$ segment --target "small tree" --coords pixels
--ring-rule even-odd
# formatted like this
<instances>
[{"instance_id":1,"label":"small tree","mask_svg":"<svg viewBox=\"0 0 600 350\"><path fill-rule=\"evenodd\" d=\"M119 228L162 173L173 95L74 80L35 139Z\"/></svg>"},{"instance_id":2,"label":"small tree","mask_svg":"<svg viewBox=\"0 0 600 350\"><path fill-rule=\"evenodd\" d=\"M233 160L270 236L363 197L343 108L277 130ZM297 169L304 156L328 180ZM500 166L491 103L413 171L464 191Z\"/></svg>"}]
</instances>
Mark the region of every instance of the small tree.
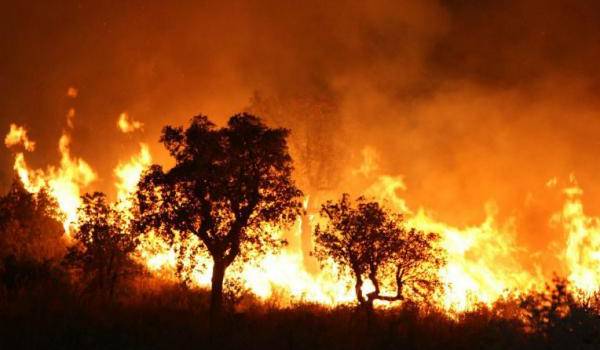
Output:
<instances>
[{"instance_id":1,"label":"small tree","mask_svg":"<svg viewBox=\"0 0 600 350\"><path fill-rule=\"evenodd\" d=\"M62 239L64 231L59 219L61 219L56 202L43 190L37 193L31 193L26 190L20 180L16 179L7 194L0 198L0 257L4 258L11 255L18 259L31 259L41 262L45 260L61 257L64 253L65 243Z\"/></svg>"},{"instance_id":2,"label":"small tree","mask_svg":"<svg viewBox=\"0 0 600 350\"><path fill-rule=\"evenodd\" d=\"M226 127L218 128L204 116L195 116L187 129L168 126L164 129L161 141L177 162L172 169L164 173L160 166L152 166L140 182L137 198L141 216L139 222L143 228L156 230L171 239L176 233L183 239L193 234L198 238L213 260L211 287L211 317L213 321L221 314L223 299L223 282L226 270L238 256L245 257L248 250L263 249L275 246L277 242L263 229L265 224L279 224L293 221L299 212L301 192L297 189L292 179L292 160L289 154L286 141L289 131L285 129L272 129L263 124L258 117L247 114L241 114L231 117Z\"/></svg>"},{"instance_id":3,"label":"small tree","mask_svg":"<svg viewBox=\"0 0 600 350\"><path fill-rule=\"evenodd\" d=\"M131 229L120 212L107 203L105 194L96 192L82 196L82 205L79 210L78 220L73 235L76 242L69 250L65 260L66 264L80 270L85 285L86 291L96 293L106 299L112 299L117 287L122 281L124 277L132 274L136 269L136 265L130 255L135 249L139 241L137 231Z\"/></svg>"},{"instance_id":4,"label":"small tree","mask_svg":"<svg viewBox=\"0 0 600 350\"><path fill-rule=\"evenodd\" d=\"M61 216L56 203L43 189L37 193L31 193L26 190L19 179L15 179L8 193L0 199L0 280L5 287L11 290L26 288L28 284L48 276L55 262L59 260L64 255L66 248L63 238L64 230L60 222Z\"/></svg>"},{"instance_id":5,"label":"small tree","mask_svg":"<svg viewBox=\"0 0 600 350\"><path fill-rule=\"evenodd\" d=\"M347 193L337 202L328 202L322 206L321 214L329 221L325 227L318 225L315 230L316 246L314 253L323 264L330 258L344 270L350 272L355 280L355 292L359 305L371 311L375 300L395 301L404 300L406 296L421 297L429 295L441 285L438 276L439 267L443 264L442 251L434 245L439 236L433 233L426 233L412 229L405 229L402 225L402 216L389 213L376 202L371 202L362 197L358 198L354 207ZM366 295L361 291L365 281L370 281L374 290ZM395 288L395 294L384 294L383 290L386 285Z\"/></svg>"}]
</instances>

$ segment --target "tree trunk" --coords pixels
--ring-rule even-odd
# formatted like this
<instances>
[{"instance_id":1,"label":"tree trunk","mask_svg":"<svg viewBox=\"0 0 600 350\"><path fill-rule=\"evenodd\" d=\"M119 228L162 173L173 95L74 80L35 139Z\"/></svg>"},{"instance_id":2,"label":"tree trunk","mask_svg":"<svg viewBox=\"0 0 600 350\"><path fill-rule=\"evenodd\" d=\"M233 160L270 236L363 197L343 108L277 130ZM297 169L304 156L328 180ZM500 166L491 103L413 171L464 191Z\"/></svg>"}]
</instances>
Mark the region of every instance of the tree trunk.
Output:
<instances>
[{"instance_id":1,"label":"tree trunk","mask_svg":"<svg viewBox=\"0 0 600 350\"><path fill-rule=\"evenodd\" d=\"M355 286L355 291L358 303L361 308L365 306L366 301L362 292L362 290L363 282L361 277L360 274L359 274L355 272L355 279L356 277Z\"/></svg>"},{"instance_id":2,"label":"tree trunk","mask_svg":"<svg viewBox=\"0 0 600 350\"><path fill-rule=\"evenodd\" d=\"M225 263L221 261L214 260L213 270L212 274L211 283L211 295L210 314L210 318L211 324L218 323L218 322L222 315L223 307L223 284L226 267Z\"/></svg>"}]
</instances>

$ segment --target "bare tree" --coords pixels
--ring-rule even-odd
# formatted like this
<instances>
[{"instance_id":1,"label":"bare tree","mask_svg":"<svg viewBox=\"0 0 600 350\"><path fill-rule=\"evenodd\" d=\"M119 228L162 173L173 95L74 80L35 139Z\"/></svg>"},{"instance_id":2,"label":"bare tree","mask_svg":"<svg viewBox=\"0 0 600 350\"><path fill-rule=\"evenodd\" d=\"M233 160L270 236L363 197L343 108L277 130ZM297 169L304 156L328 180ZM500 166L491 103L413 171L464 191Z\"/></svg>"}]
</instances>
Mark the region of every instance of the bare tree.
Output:
<instances>
[{"instance_id":1,"label":"bare tree","mask_svg":"<svg viewBox=\"0 0 600 350\"><path fill-rule=\"evenodd\" d=\"M371 310L375 300L396 301L403 300L407 297L425 297L441 286L438 276L439 267L443 264L442 252L435 244L439 236L433 233L426 233L412 229L407 229L402 226L402 216L393 214L387 211L376 202L361 197L356 200L356 206L351 202L348 194L344 194L338 202L330 201L323 205L321 213L329 222L323 227L317 226L315 230L316 246L314 253L323 264L330 258L346 271L350 272L355 280L355 292L359 305ZM374 291L365 294L361 289L367 280L373 285ZM395 289L395 293L385 294L384 289Z\"/></svg>"}]
</instances>

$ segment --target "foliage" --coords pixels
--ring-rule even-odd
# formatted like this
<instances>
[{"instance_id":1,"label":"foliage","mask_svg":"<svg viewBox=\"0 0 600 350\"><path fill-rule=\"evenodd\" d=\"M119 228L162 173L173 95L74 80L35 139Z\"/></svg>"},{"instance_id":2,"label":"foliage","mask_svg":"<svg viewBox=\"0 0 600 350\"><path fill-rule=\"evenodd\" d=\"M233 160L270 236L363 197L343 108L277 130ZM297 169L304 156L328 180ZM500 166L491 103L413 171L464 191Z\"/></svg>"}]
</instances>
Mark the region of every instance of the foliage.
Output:
<instances>
[{"instance_id":1,"label":"foliage","mask_svg":"<svg viewBox=\"0 0 600 350\"><path fill-rule=\"evenodd\" d=\"M291 176L293 168L286 141L289 131L285 129L272 129L263 124L258 117L247 114L239 114L230 118L226 127L218 128L204 116L193 117L189 128L167 126L163 131L161 141L177 163L171 170L164 172L160 166L152 166L140 182L137 199L141 215L138 224L143 230L153 229L172 239L177 233L184 237L194 235L200 239L213 260L212 288L213 314L219 313L222 306L223 282L225 271L238 256L244 256L250 250L261 250L278 244L264 228L269 224L282 224L294 220L299 211L301 193L296 187Z\"/></svg>"},{"instance_id":2,"label":"foliage","mask_svg":"<svg viewBox=\"0 0 600 350\"><path fill-rule=\"evenodd\" d=\"M68 266L76 268L80 270L87 292L97 293L104 298L112 299L118 286L126 276L130 275L138 269L130 255L135 249L138 243L138 232L132 229L123 216L123 214L107 203L106 196L102 193L96 192L91 194L87 194L82 197L82 205L79 210L77 225L73 233L73 237L77 242L69 248L65 261Z\"/></svg>"},{"instance_id":3,"label":"foliage","mask_svg":"<svg viewBox=\"0 0 600 350\"><path fill-rule=\"evenodd\" d=\"M539 337L559 348L564 347L580 348L600 346L600 298L598 294L587 295L582 292L571 290L567 280L555 277L552 285L547 285L544 291L533 291L521 297L520 305L527 331Z\"/></svg>"},{"instance_id":4,"label":"foliage","mask_svg":"<svg viewBox=\"0 0 600 350\"><path fill-rule=\"evenodd\" d=\"M60 258L64 253L65 245L62 239L64 230L59 220L61 217L58 211L56 202L43 190L36 194L27 191L17 178L13 183L8 193L0 199L0 258L11 256L18 260L30 260L42 263L46 260Z\"/></svg>"},{"instance_id":5,"label":"foliage","mask_svg":"<svg viewBox=\"0 0 600 350\"><path fill-rule=\"evenodd\" d=\"M1 348L163 348L199 346L206 348L299 348L322 349L342 348L357 349L388 348L457 349L477 348L591 349L600 347L600 294L580 294L563 279L556 279L542 291L533 291L518 298L508 297L491 306L481 305L475 310L451 316L438 309L427 307L421 302L412 302L412 297L421 293L426 296L428 288L417 282L431 271L427 264L441 262L435 248L435 236L403 228L401 217L389 213L377 203L360 198L353 204L345 194L339 202L329 202L322 209L329 222L316 230L320 242L317 252L321 259L334 259L351 272L354 264L360 268L362 280L385 285L387 275L402 266L401 294L389 295L369 293L363 296L367 307L372 300L395 300L400 296L410 300L395 307L370 314L369 318L344 306L329 308L320 305L297 303L287 308L276 307L272 302L245 297L247 292L235 277L226 279L224 294L230 312L221 324L217 339L208 337L213 332L205 316L209 307L208 292L175 286L147 288L148 284L139 284L133 294L124 296L121 303L99 308L76 296L70 280L46 259L41 259L35 244L17 248L19 253L3 255L0 279L0 344ZM108 203L102 193L84 195L78 225L73 233L77 243L69 251L67 260L81 269L83 279L89 288L97 288L107 295L111 279L100 282L100 276L117 276L113 289L133 265L129 257L137 242L137 230ZM40 222L61 226L53 217L53 204L45 203L44 194L30 195L16 184L9 194L1 199L4 230L19 235L15 242L43 239L47 234ZM147 276L151 285L159 282ZM139 219L139 213L134 211L134 218Z\"/></svg>"},{"instance_id":6,"label":"foliage","mask_svg":"<svg viewBox=\"0 0 600 350\"><path fill-rule=\"evenodd\" d=\"M397 301L404 300L407 295L425 297L441 286L437 273L443 262L441 250L435 247L438 235L405 228L401 225L402 217L388 212L376 202L371 202L362 197L358 198L355 206L351 202L348 194L344 194L338 202L330 201L323 205L321 213L329 221L325 227L317 226L315 230L316 247L314 253L320 261L324 262L331 258L335 262L353 274L355 281L355 291L359 305L371 308L375 300ZM394 278L396 295L384 295L383 286L387 282L386 277L390 271ZM375 289L365 295L362 290L364 282L368 280Z\"/></svg>"}]
</instances>

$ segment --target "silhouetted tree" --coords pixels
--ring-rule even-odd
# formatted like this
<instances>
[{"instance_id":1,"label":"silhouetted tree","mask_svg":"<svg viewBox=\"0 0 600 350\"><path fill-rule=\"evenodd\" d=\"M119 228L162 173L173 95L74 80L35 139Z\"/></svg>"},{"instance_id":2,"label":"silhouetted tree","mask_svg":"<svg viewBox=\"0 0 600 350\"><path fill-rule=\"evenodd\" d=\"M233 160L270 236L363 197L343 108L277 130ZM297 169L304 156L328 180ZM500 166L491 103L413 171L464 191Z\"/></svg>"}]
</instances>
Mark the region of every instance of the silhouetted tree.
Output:
<instances>
[{"instance_id":1,"label":"silhouetted tree","mask_svg":"<svg viewBox=\"0 0 600 350\"><path fill-rule=\"evenodd\" d=\"M36 194L31 193L26 190L17 178L13 183L8 193L0 199L0 256L14 255L18 258L28 256L41 261L49 258L56 257L64 252L64 243L61 239L64 230L59 220L61 216L58 211L57 203L43 190Z\"/></svg>"},{"instance_id":2,"label":"silhouetted tree","mask_svg":"<svg viewBox=\"0 0 600 350\"><path fill-rule=\"evenodd\" d=\"M106 196L102 193L97 192L82 196L82 204L79 210L78 221L72 236L77 242L69 248L65 261L67 265L79 269L87 292L99 295L108 299L112 299L118 285L122 282L123 278L135 272L137 267L130 254L135 250L139 241L137 231L132 229L124 219L123 214L107 203Z\"/></svg>"},{"instance_id":3,"label":"silhouetted tree","mask_svg":"<svg viewBox=\"0 0 600 350\"><path fill-rule=\"evenodd\" d=\"M258 117L247 114L239 114L230 118L226 127L218 128L204 116L194 117L186 130L168 126L163 131L161 141L176 161L175 167L165 173L160 166L153 166L146 173L139 185L138 200L141 216L140 224L147 228L152 228L172 238L176 232L184 238L193 235L199 238L213 260L211 287L211 317L213 321L221 315L223 296L223 282L226 270L238 256L244 256L251 249L263 250L275 246L276 242L264 228L265 223L277 224L293 221L299 211L301 194L292 180L292 160L289 154L286 141L289 131L285 129L272 129L263 124Z\"/></svg>"},{"instance_id":4,"label":"silhouetted tree","mask_svg":"<svg viewBox=\"0 0 600 350\"><path fill-rule=\"evenodd\" d=\"M65 243L62 238L64 231L59 219L61 219L56 202L43 190L37 193L31 193L26 190L19 179L15 179L8 193L0 199L0 274L3 285L9 289L16 289L36 280L42 279L52 263L62 257L65 251Z\"/></svg>"},{"instance_id":5,"label":"silhouetted tree","mask_svg":"<svg viewBox=\"0 0 600 350\"><path fill-rule=\"evenodd\" d=\"M402 226L402 216L389 213L376 202L367 201L364 197L358 198L354 207L347 193L337 202L330 201L323 205L320 213L329 221L325 227L317 226L315 230L316 246L314 253L321 262L325 262L331 257L343 270L351 272L355 280L355 293L360 306L371 310L375 300L395 301L404 300L407 295L423 297L429 295L441 285L438 276L439 267L444 263L441 250L434 245L440 236L433 233L426 233L412 229L407 229ZM366 279L372 283L374 290L364 295L362 288ZM392 296L384 294L383 288L386 284L395 287L395 292Z\"/></svg>"}]
</instances>

